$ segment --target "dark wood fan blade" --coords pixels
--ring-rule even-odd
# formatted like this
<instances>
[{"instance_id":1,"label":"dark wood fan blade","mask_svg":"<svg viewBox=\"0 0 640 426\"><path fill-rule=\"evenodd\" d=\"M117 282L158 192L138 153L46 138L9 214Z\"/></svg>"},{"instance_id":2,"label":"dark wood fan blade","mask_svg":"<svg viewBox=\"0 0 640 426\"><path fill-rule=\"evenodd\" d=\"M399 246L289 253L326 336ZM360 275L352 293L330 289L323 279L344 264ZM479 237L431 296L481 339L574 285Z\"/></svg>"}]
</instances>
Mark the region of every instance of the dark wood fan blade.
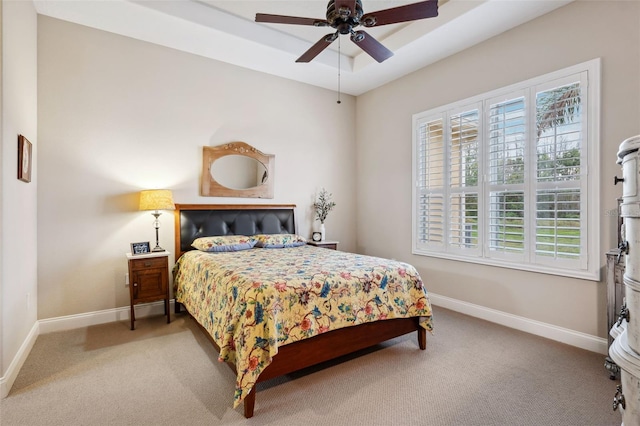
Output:
<instances>
[{"instance_id":1,"label":"dark wood fan blade","mask_svg":"<svg viewBox=\"0 0 640 426\"><path fill-rule=\"evenodd\" d=\"M351 40L363 50L380 63L394 55L393 53L374 38L364 31L360 30L355 32L351 36Z\"/></svg>"},{"instance_id":2,"label":"dark wood fan blade","mask_svg":"<svg viewBox=\"0 0 640 426\"><path fill-rule=\"evenodd\" d=\"M301 62L305 63L309 62L315 58L319 54L324 50L338 37L337 33L335 34L329 34L323 37L317 42L301 56L295 62Z\"/></svg>"},{"instance_id":3,"label":"dark wood fan blade","mask_svg":"<svg viewBox=\"0 0 640 426\"><path fill-rule=\"evenodd\" d=\"M326 20L320 19L288 16L267 14L257 13L256 15L255 22L273 23L282 24L295 24L299 25L322 26L327 26L328 24Z\"/></svg>"},{"instance_id":4,"label":"dark wood fan blade","mask_svg":"<svg viewBox=\"0 0 640 426\"><path fill-rule=\"evenodd\" d=\"M437 0L429 0L421 2L378 11L366 14L361 18L361 23L366 27L378 26L429 18L438 16L438 7Z\"/></svg>"},{"instance_id":5,"label":"dark wood fan blade","mask_svg":"<svg viewBox=\"0 0 640 426\"><path fill-rule=\"evenodd\" d=\"M356 0L336 0L335 3L335 9L337 13L342 8L346 8L350 10L350 14L347 16L353 16L355 13L356 4Z\"/></svg>"}]
</instances>

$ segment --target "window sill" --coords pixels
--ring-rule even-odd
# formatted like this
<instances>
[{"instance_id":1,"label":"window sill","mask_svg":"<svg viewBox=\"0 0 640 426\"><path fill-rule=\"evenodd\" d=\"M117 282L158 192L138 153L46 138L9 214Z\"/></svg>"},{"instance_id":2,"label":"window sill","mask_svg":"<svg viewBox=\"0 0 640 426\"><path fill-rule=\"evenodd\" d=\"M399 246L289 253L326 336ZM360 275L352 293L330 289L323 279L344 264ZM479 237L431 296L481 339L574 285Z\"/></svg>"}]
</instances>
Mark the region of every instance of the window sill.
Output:
<instances>
[{"instance_id":1,"label":"window sill","mask_svg":"<svg viewBox=\"0 0 640 426\"><path fill-rule=\"evenodd\" d=\"M436 252L426 250L422 250L414 248L412 254L421 256L438 258L450 260L503 268L560 276L593 281L601 281L599 266L596 271L581 271L565 269L553 268L544 265L515 263L511 261L503 261L494 259L482 258L474 258L466 256L462 256L450 253Z\"/></svg>"}]
</instances>

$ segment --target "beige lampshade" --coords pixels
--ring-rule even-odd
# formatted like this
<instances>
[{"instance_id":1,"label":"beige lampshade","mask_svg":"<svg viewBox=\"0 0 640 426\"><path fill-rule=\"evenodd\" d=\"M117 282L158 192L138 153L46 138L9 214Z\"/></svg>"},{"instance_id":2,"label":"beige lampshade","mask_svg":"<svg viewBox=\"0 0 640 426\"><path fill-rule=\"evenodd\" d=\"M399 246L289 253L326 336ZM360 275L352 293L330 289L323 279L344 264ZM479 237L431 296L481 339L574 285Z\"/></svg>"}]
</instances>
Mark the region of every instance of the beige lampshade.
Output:
<instances>
[{"instance_id":1,"label":"beige lampshade","mask_svg":"<svg viewBox=\"0 0 640 426\"><path fill-rule=\"evenodd\" d=\"M169 190L144 190L140 192L140 197L139 210L174 210L175 206L172 197L172 192Z\"/></svg>"}]
</instances>

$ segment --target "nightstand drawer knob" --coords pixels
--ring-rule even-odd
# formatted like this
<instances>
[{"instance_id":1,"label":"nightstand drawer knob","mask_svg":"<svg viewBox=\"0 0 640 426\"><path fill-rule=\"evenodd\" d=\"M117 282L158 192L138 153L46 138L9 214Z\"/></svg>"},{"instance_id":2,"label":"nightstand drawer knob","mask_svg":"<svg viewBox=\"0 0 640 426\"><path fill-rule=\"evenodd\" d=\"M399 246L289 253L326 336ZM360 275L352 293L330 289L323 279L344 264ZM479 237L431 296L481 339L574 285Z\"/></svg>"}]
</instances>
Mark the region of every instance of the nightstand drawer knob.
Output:
<instances>
[{"instance_id":1,"label":"nightstand drawer knob","mask_svg":"<svg viewBox=\"0 0 640 426\"><path fill-rule=\"evenodd\" d=\"M144 265L145 267L149 267L152 266L153 263L149 261L147 262L145 262Z\"/></svg>"},{"instance_id":2,"label":"nightstand drawer knob","mask_svg":"<svg viewBox=\"0 0 640 426\"><path fill-rule=\"evenodd\" d=\"M136 286L139 284L135 283L133 285L134 287L138 287Z\"/></svg>"}]
</instances>

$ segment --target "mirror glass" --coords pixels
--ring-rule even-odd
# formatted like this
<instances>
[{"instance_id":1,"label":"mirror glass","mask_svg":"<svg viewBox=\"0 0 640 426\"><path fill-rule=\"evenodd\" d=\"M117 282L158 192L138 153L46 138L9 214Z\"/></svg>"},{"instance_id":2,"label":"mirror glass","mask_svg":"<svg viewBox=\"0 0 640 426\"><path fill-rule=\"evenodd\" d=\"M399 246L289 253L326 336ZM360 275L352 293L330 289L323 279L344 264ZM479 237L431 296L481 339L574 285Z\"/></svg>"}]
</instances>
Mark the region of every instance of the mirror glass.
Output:
<instances>
[{"instance_id":1,"label":"mirror glass","mask_svg":"<svg viewBox=\"0 0 640 426\"><path fill-rule=\"evenodd\" d=\"M225 197L263 198L274 198L274 166L275 156L271 154L265 154L245 142L232 142L214 147L203 146L203 165L201 173L201 187L200 192L202 196Z\"/></svg>"},{"instance_id":2,"label":"mirror glass","mask_svg":"<svg viewBox=\"0 0 640 426\"><path fill-rule=\"evenodd\" d=\"M227 155L217 159L211 164L210 171L211 177L216 180L219 184L230 189L234 189L238 190L254 188L263 184L267 181L268 175L265 165L256 159L242 155Z\"/></svg>"}]
</instances>

